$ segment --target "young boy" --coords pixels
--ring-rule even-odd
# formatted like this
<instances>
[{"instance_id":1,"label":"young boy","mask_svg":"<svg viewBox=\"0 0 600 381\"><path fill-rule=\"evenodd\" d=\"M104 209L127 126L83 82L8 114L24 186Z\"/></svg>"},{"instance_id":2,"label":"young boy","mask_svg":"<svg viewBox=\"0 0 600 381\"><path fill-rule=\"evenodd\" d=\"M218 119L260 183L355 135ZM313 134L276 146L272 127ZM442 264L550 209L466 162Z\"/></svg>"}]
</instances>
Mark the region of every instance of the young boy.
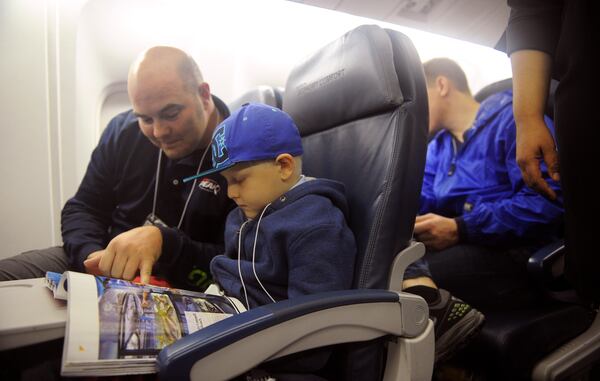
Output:
<instances>
[{"instance_id":1,"label":"young boy","mask_svg":"<svg viewBox=\"0 0 600 381\"><path fill-rule=\"evenodd\" d=\"M281 110L261 104L246 104L220 124L213 133L212 146L213 169L183 180L187 181L215 172L221 172L228 184L228 195L239 206L228 214L225 232L225 254L213 258L210 267L214 279L228 296L236 297L250 308L306 294L351 288L356 251L355 238L347 225L348 209L342 184L330 180L310 178L302 175L302 143L296 126L291 118Z\"/></svg>"}]
</instances>

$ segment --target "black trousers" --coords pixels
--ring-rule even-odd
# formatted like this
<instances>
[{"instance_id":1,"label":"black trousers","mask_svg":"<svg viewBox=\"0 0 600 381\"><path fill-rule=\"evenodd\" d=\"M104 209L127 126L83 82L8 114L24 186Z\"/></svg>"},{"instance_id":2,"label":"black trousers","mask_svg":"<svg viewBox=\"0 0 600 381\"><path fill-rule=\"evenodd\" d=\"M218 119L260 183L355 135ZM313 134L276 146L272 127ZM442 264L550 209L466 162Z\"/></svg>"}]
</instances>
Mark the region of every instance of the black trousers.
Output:
<instances>
[{"instance_id":1,"label":"black trousers","mask_svg":"<svg viewBox=\"0 0 600 381\"><path fill-rule=\"evenodd\" d=\"M600 239L600 189L596 184L600 175L600 118L598 90L600 86L599 67L597 60L592 59L593 52L600 46L600 32L597 26L597 20L600 6L594 1L576 3L585 3L586 7L571 7L562 25L560 42L555 63L562 73L555 97L555 120L559 158L559 167L564 198L565 216L566 276L581 296L600 302Z\"/></svg>"},{"instance_id":2,"label":"black trousers","mask_svg":"<svg viewBox=\"0 0 600 381\"><path fill-rule=\"evenodd\" d=\"M527 274L526 263L532 252L527 248L517 248L509 249L467 244L461 244L436 252L427 252L425 256L432 278L439 287L443 288L479 309L489 310L499 306L503 308L527 304L540 298L540 292Z\"/></svg>"}]
</instances>

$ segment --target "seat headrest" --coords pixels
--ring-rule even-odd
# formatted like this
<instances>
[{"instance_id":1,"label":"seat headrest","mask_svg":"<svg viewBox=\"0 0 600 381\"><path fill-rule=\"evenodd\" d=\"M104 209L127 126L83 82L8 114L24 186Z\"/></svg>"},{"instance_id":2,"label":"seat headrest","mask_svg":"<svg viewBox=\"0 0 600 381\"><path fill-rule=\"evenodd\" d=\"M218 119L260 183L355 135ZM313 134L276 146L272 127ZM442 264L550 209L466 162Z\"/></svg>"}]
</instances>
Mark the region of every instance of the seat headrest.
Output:
<instances>
[{"instance_id":1,"label":"seat headrest","mask_svg":"<svg viewBox=\"0 0 600 381\"><path fill-rule=\"evenodd\" d=\"M392 45L388 34L378 26L364 25L351 31L321 49L291 71L286 84L286 95L282 107L295 121L303 137L330 127L399 106L403 101L403 96L398 83L398 78L394 64Z\"/></svg>"},{"instance_id":2,"label":"seat headrest","mask_svg":"<svg viewBox=\"0 0 600 381\"><path fill-rule=\"evenodd\" d=\"M230 112L233 112L240 108L243 105L247 103L260 103L279 108L281 107L280 95L276 93L276 90L270 86L263 85L247 91L243 94L229 103L228 106Z\"/></svg>"}]
</instances>

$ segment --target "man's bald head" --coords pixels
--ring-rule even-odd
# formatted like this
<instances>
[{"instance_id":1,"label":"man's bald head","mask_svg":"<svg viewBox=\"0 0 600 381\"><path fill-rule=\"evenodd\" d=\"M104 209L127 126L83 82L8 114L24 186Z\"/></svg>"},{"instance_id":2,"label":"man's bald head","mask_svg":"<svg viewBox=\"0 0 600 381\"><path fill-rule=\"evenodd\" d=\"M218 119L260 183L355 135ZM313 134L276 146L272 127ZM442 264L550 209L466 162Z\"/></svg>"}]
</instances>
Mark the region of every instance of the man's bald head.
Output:
<instances>
[{"instance_id":1,"label":"man's bald head","mask_svg":"<svg viewBox=\"0 0 600 381\"><path fill-rule=\"evenodd\" d=\"M139 81L152 76L167 76L171 77L176 76L184 87L189 91L195 92L199 85L204 82L200 69L194 59L187 53L177 48L165 46L156 46L145 51L140 54L130 67L128 78L128 88L131 92L131 86L137 86Z\"/></svg>"},{"instance_id":2,"label":"man's bald head","mask_svg":"<svg viewBox=\"0 0 600 381\"><path fill-rule=\"evenodd\" d=\"M188 54L177 48L158 46L144 51L131 65L128 78L128 94L140 127L144 135L170 158L180 158L208 145L214 128L220 119L211 96L209 85L204 81L196 63Z\"/></svg>"}]
</instances>

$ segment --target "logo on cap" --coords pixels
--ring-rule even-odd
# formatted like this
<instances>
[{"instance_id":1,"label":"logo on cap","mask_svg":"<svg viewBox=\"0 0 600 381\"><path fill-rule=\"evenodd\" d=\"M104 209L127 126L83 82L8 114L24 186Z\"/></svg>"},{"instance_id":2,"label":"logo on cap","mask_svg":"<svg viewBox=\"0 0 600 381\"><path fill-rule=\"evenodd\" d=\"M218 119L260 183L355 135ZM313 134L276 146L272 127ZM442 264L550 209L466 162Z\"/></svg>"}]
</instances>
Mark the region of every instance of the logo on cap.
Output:
<instances>
[{"instance_id":1,"label":"logo on cap","mask_svg":"<svg viewBox=\"0 0 600 381\"><path fill-rule=\"evenodd\" d=\"M228 151L225 140L225 129L228 125L224 124L214 133L212 147L212 151L213 167L217 168L223 163L228 160L229 156Z\"/></svg>"}]
</instances>

